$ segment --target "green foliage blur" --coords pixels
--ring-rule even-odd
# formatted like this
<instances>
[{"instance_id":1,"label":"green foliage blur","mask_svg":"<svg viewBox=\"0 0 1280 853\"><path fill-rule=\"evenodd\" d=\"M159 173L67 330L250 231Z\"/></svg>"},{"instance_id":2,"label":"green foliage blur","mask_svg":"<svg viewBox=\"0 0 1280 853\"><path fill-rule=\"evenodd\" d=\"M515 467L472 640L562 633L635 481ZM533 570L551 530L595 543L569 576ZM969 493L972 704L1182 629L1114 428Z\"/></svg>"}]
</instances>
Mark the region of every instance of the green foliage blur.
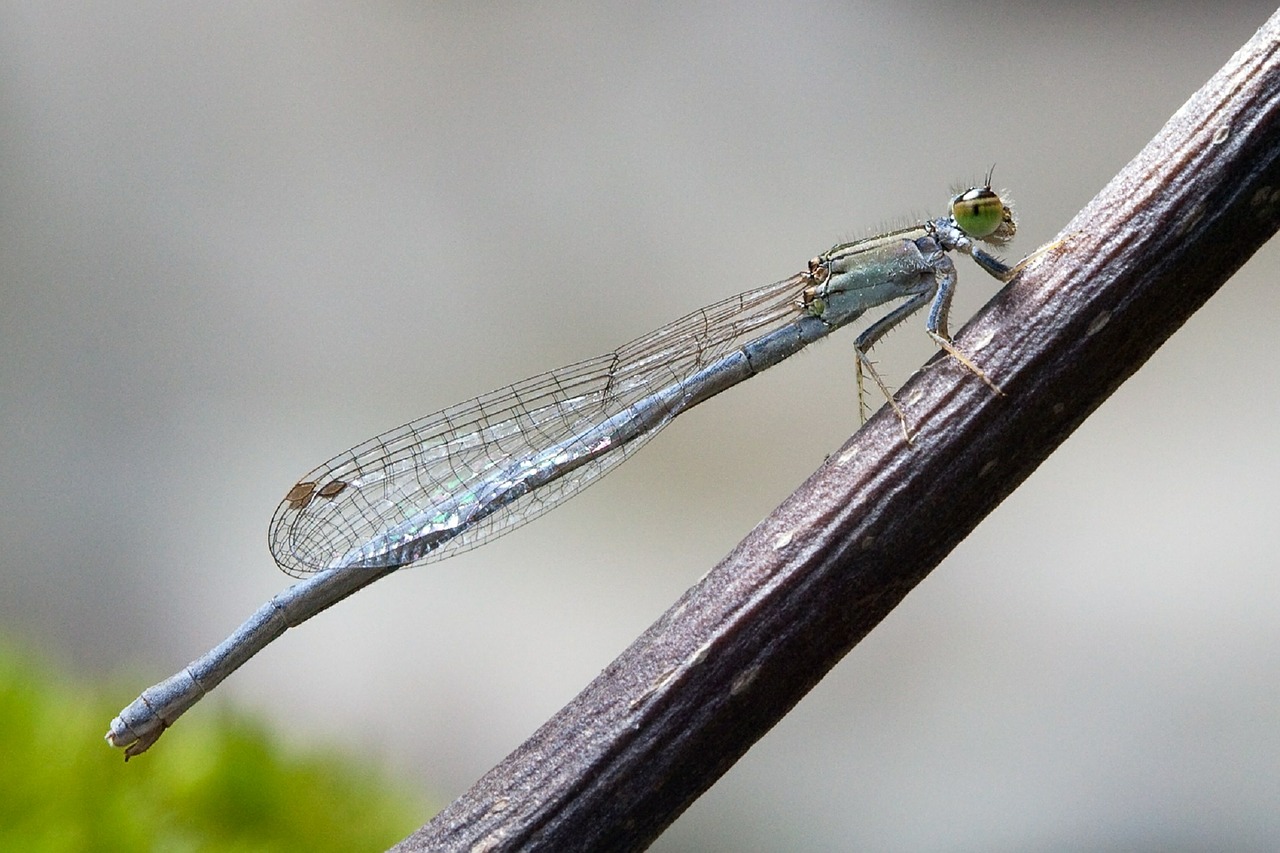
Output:
<instances>
[{"instance_id":1,"label":"green foliage blur","mask_svg":"<svg viewBox=\"0 0 1280 853\"><path fill-rule=\"evenodd\" d=\"M123 703L58 677L51 670L0 642L0 731L5 735L0 754L0 851L328 851L382 850L402 839L430 816L423 799L356 756L285 749L261 724L204 706L149 752L125 764L120 753L102 739L108 723Z\"/></svg>"}]
</instances>

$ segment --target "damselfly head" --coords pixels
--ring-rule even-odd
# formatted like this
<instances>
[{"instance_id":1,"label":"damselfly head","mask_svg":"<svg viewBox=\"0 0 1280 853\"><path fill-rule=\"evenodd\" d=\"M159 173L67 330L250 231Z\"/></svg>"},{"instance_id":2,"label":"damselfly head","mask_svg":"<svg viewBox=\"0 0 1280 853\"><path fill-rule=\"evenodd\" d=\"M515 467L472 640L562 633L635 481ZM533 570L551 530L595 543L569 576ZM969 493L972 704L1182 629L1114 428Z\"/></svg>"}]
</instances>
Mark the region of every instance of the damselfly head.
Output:
<instances>
[{"instance_id":1,"label":"damselfly head","mask_svg":"<svg viewBox=\"0 0 1280 853\"><path fill-rule=\"evenodd\" d=\"M995 245L1001 245L1012 239L1016 232L1016 224L1010 206L989 186L970 188L955 196L950 203L951 216L957 227L970 237Z\"/></svg>"}]
</instances>

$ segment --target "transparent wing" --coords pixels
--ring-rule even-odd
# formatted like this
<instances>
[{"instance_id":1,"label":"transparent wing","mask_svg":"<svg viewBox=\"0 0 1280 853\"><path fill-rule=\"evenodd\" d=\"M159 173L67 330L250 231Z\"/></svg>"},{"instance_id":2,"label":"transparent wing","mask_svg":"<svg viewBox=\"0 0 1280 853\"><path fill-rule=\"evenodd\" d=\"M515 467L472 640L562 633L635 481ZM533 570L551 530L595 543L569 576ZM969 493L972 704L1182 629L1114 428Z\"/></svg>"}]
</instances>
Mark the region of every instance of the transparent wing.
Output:
<instances>
[{"instance_id":1,"label":"transparent wing","mask_svg":"<svg viewBox=\"0 0 1280 853\"><path fill-rule=\"evenodd\" d=\"M798 316L797 299L812 279L802 274L715 303L627 344L613 352L536 376L393 429L338 455L301 478L277 508L269 528L269 546L278 565L289 575L302 576L349 562L353 552L415 518L430 516L433 507L449 507L440 512L455 513L461 495L486 495L485 484L512 467L512 461L530 457L568 441L662 389L688 377L751 340L787 324ZM552 509L613 468L670 421L667 417L625 442L503 505L474 514L475 522L458 524L452 538L417 558L404 561L405 566L442 559L487 542Z\"/></svg>"}]
</instances>

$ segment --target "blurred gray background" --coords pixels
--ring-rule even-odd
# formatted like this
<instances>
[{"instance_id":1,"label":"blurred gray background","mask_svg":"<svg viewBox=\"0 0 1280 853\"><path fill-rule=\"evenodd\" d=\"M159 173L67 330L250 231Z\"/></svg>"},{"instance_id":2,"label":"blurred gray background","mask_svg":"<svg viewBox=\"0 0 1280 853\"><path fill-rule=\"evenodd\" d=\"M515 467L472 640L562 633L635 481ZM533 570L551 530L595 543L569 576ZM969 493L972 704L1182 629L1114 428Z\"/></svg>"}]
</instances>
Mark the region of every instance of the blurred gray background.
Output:
<instances>
[{"instance_id":1,"label":"blurred gray background","mask_svg":"<svg viewBox=\"0 0 1280 853\"><path fill-rule=\"evenodd\" d=\"M597 354L720 297L790 275L831 244L943 209L953 187L977 181L994 162L1022 217L1015 257L1050 239L1274 10L1265 4L848 4L615 6L2 4L0 18L0 632L85 676L117 684L120 704L209 648L287 582L264 546L270 512L303 471L375 433L524 376ZM814 691L663 837L656 850L1263 850L1280 845L1280 581L1277 577L1277 249L1269 245ZM380 583L280 640L193 711L146 759L220 702L261 711L298 743L337 743L391 766L443 801L461 792L573 696L857 427L850 332L693 411L587 496L485 548ZM933 352L919 319L877 351L895 385ZM954 328L995 291L996 283L963 261Z\"/></svg>"}]
</instances>

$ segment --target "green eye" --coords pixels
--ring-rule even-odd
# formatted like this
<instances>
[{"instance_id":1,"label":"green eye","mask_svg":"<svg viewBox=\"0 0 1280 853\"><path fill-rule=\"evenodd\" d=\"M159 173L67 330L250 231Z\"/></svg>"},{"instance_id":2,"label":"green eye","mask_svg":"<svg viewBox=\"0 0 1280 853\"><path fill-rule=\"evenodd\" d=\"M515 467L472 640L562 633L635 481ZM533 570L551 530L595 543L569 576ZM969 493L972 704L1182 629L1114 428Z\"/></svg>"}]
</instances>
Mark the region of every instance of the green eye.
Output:
<instances>
[{"instance_id":1,"label":"green eye","mask_svg":"<svg viewBox=\"0 0 1280 853\"><path fill-rule=\"evenodd\" d=\"M954 198L951 203L951 213L958 227L973 238L982 239L995 233L1003 224L1006 214L1006 207L998 195L988 187L970 189Z\"/></svg>"}]
</instances>

